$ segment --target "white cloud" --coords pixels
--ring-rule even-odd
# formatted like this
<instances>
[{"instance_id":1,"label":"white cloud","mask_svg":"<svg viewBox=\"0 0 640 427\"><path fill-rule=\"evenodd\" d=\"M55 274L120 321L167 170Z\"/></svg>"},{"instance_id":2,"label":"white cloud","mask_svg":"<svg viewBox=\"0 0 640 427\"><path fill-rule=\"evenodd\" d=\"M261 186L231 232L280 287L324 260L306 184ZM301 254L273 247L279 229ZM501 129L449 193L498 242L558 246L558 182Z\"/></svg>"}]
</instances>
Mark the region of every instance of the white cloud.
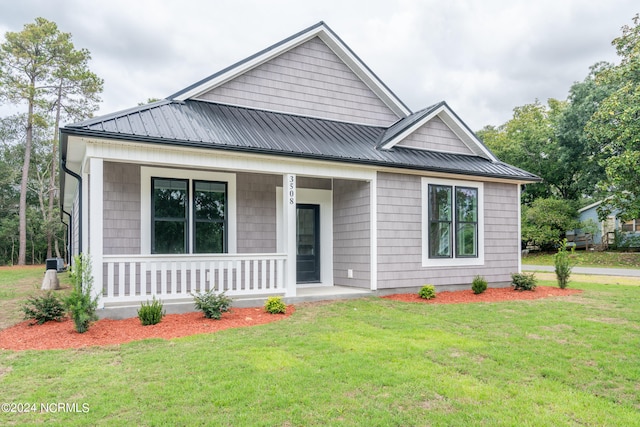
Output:
<instances>
[{"instance_id":1,"label":"white cloud","mask_svg":"<svg viewBox=\"0 0 640 427\"><path fill-rule=\"evenodd\" d=\"M167 96L321 20L325 21L409 107L416 110L444 99L473 130L488 124L498 125L509 119L514 108L538 99L565 98L572 83L586 78L590 64L603 60L614 61L615 52L610 43L638 11L636 1L524 0L447 1L425 0L368 1L328 0L313 2L278 0L163 1L157 0L65 0L53 2L46 0L23 0L0 3L0 32L20 31L23 25L41 16L56 22L61 30L72 33L75 46L90 49L93 59L91 68L106 81L100 114L130 107L151 97Z\"/></svg>"}]
</instances>

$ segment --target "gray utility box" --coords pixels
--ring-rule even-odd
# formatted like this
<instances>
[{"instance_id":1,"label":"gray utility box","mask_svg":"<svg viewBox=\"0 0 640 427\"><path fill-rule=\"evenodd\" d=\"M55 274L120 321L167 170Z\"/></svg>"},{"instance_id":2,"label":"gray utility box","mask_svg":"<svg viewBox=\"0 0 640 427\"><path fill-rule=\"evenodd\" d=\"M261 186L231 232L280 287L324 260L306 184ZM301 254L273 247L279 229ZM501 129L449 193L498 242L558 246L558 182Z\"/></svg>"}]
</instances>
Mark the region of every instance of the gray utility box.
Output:
<instances>
[{"instance_id":1,"label":"gray utility box","mask_svg":"<svg viewBox=\"0 0 640 427\"><path fill-rule=\"evenodd\" d=\"M64 271L65 269L64 264L64 260L61 258L48 258L50 259L46 259L46 270L55 270L59 272Z\"/></svg>"}]
</instances>

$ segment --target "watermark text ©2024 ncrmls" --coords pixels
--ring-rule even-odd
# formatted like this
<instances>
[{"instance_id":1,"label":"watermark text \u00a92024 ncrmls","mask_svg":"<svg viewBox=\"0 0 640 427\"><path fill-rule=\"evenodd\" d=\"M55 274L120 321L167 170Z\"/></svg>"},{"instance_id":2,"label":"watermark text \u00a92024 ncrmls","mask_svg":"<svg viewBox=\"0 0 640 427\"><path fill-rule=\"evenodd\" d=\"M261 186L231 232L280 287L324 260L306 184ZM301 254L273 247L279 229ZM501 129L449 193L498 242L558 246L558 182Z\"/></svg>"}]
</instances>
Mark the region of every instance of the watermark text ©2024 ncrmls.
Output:
<instances>
[{"instance_id":1,"label":"watermark text \u00a92024 ncrmls","mask_svg":"<svg viewBox=\"0 0 640 427\"><path fill-rule=\"evenodd\" d=\"M39 403L19 402L7 402L0 404L0 412L5 413L27 413L31 412L44 413L88 413L90 408L88 403L68 402L43 402Z\"/></svg>"}]
</instances>

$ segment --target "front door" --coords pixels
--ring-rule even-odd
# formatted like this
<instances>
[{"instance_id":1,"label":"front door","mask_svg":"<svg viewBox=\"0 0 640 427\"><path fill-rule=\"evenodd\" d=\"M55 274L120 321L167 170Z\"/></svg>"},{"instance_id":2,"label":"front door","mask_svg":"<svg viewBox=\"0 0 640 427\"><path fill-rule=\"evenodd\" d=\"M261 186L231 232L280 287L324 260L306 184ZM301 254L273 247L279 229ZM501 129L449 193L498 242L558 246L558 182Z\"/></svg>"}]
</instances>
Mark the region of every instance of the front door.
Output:
<instances>
[{"instance_id":1,"label":"front door","mask_svg":"<svg viewBox=\"0 0 640 427\"><path fill-rule=\"evenodd\" d=\"M297 204L297 229L296 233L297 251L297 283L307 283L320 282L320 216L319 214L320 206L312 204Z\"/></svg>"}]
</instances>

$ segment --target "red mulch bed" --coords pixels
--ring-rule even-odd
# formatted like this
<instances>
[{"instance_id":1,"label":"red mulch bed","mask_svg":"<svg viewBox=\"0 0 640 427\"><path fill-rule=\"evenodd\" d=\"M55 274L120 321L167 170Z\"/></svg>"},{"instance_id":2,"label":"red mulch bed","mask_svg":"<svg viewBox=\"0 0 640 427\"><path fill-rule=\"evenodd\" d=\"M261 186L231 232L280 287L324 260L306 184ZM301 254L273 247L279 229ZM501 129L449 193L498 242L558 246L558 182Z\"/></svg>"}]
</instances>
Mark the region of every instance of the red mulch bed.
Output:
<instances>
[{"instance_id":1,"label":"red mulch bed","mask_svg":"<svg viewBox=\"0 0 640 427\"><path fill-rule=\"evenodd\" d=\"M475 295L472 290L452 291L448 291L438 292L435 299L427 300L419 297L417 293L413 294L395 294L384 296L383 298L407 302L435 304L470 303L481 302L493 302L517 300L530 300L550 297L565 296L581 293L583 291L576 289L562 289L554 287L539 286L533 291L516 291L509 287L505 288L489 288L481 294Z\"/></svg>"},{"instance_id":2,"label":"red mulch bed","mask_svg":"<svg viewBox=\"0 0 640 427\"><path fill-rule=\"evenodd\" d=\"M196 334L209 333L225 329L243 327L269 323L288 317L295 311L294 307L289 305L285 314L270 314L265 312L263 308L232 308L230 312L224 313L220 320L205 319L201 312L195 312L183 314L169 314L164 316L161 322L155 325L142 326L137 317L122 320L102 319L92 324L87 332L80 334L74 330L73 322L68 318L60 322L51 321L40 325L30 325L31 321L25 321L0 331L0 348L12 350L36 350L78 348L93 346L115 345L132 341L153 338L159 338L168 339Z\"/></svg>"},{"instance_id":3,"label":"red mulch bed","mask_svg":"<svg viewBox=\"0 0 640 427\"><path fill-rule=\"evenodd\" d=\"M102 319L92 324L89 330L82 334L75 332L72 321L67 318L60 322L48 322L42 325L30 325L31 321L25 321L0 331L0 348L11 350L36 350L78 348L93 346L115 345L127 342L151 338L169 339L196 334L216 332L224 329L253 326L280 320L291 315L295 309L290 305L284 315L274 315L266 313L263 308L234 308L229 312L224 314L220 320L205 319L201 312L165 315L159 324L146 326L142 326L137 317L122 320ZM384 298L407 302L434 304L489 302L516 300L529 300L549 297L566 296L581 293L581 290L538 286L535 291L515 291L511 288L489 288L483 294L475 295L471 290L438 292L435 299L429 300L422 299L416 294L395 294L382 297Z\"/></svg>"}]
</instances>

